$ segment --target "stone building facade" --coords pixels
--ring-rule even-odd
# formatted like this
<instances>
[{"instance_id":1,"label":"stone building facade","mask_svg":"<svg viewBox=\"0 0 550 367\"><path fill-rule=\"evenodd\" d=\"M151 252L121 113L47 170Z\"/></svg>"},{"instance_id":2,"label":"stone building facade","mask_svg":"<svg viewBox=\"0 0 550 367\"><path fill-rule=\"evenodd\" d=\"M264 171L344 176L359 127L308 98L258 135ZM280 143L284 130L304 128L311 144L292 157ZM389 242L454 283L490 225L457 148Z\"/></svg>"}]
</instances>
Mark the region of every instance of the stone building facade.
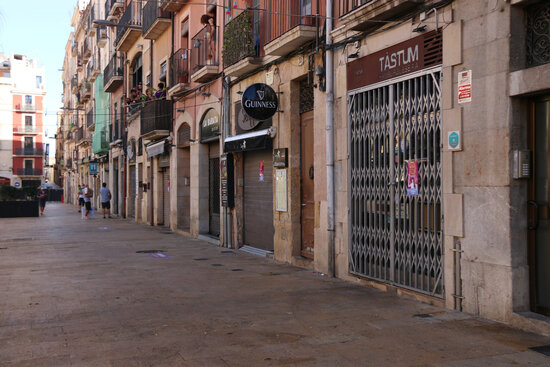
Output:
<instances>
[{"instance_id":1,"label":"stone building facade","mask_svg":"<svg viewBox=\"0 0 550 367\"><path fill-rule=\"evenodd\" d=\"M109 153L97 177L110 183L117 215L183 232L230 248L239 249L363 284L542 333L549 333L550 295L546 192L548 97L550 78L548 50L550 11L547 1L464 0L278 1L248 0L232 2L126 1L91 1L106 11L99 18L109 20L107 50L102 57L104 92L109 93ZM130 107L127 97L138 82L156 89L160 81L166 86L166 96ZM251 106L271 106L256 113ZM75 149L68 138L65 150Z\"/></svg>"}]
</instances>

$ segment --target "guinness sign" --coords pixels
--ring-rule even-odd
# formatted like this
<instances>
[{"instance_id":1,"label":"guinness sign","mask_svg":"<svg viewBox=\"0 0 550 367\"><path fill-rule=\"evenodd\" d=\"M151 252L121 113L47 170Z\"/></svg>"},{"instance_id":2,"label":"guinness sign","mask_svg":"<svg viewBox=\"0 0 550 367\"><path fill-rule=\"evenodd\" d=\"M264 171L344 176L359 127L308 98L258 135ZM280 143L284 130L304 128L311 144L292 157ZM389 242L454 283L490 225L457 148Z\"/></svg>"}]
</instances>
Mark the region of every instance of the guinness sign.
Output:
<instances>
[{"instance_id":1,"label":"guinness sign","mask_svg":"<svg viewBox=\"0 0 550 367\"><path fill-rule=\"evenodd\" d=\"M276 92L268 85L263 83L256 83L247 88L242 95L241 99L242 107L245 113L252 118L258 120L266 120L274 115L278 108L278 100Z\"/></svg>"}]
</instances>

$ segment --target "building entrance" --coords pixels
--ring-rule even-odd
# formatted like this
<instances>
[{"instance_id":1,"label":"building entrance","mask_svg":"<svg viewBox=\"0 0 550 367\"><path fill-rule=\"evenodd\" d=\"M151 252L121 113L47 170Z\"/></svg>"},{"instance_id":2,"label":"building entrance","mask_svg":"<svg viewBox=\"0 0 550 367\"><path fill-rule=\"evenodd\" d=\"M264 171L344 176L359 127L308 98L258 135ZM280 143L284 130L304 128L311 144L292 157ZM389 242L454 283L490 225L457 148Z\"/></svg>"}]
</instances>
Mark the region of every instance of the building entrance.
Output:
<instances>
[{"instance_id":1,"label":"building entrance","mask_svg":"<svg viewBox=\"0 0 550 367\"><path fill-rule=\"evenodd\" d=\"M441 168L441 94L440 90L441 74L440 69L431 69L390 81L384 84L377 84L350 92L348 102L350 157L349 161L350 239L350 259L349 268L351 273L434 296L443 297L444 293L443 285L442 212L441 201L442 191ZM417 179L416 192L408 185L409 171L414 168Z\"/></svg>"},{"instance_id":2,"label":"building entrance","mask_svg":"<svg viewBox=\"0 0 550 367\"><path fill-rule=\"evenodd\" d=\"M549 230L550 216L549 204L550 192L549 180L550 168L549 150L550 144L550 133L549 129L550 119L550 97L533 102L532 107L531 129L530 138L533 155L533 171L529 193L529 239L530 299L532 311L550 316L550 234Z\"/></svg>"}]
</instances>

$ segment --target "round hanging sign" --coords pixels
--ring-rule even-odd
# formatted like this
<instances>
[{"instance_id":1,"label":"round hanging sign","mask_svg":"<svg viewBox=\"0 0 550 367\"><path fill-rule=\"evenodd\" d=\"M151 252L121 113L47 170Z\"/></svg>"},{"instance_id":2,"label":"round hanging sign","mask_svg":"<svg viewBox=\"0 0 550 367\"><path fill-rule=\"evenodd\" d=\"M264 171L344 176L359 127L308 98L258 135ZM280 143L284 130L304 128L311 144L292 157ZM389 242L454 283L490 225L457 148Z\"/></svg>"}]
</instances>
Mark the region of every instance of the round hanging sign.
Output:
<instances>
[{"instance_id":1,"label":"round hanging sign","mask_svg":"<svg viewBox=\"0 0 550 367\"><path fill-rule=\"evenodd\" d=\"M247 115L256 120L266 120L273 116L278 109L278 100L276 92L268 85L263 83L257 83L249 86L243 93L241 97L242 108Z\"/></svg>"}]
</instances>

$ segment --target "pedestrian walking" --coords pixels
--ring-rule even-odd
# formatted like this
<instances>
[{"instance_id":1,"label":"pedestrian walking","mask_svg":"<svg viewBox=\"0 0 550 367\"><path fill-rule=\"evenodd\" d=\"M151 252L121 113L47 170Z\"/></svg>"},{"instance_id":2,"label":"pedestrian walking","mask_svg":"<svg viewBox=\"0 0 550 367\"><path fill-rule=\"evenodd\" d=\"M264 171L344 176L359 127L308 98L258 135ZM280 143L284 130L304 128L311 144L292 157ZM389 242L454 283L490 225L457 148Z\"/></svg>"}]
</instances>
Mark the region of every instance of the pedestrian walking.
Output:
<instances>
[{"instance_id":1,"label":"pedestrian walking","mask_svg":"<svg viewBox=\"0 0 550 367\"><path fill-rule=\"evenodd\" d=\"M43 183L42 185L38 187L36 197L38 198L39 202L40 211L40 215L43 215L47 199L47 192Z\"/></svg>"},{"instance_id":2,"label":"pedestrian walking","mask_svg":"<svg viewBox=\"0 0 550 367\"><path fill-rule=\"evenodd\" d=\"M91 200L93 197L93 189L87 185L85 185L85 189L83 191L84 195L85 209L84 219L89 219L89 214L92 209L92 205Z\"/></svg>"},{"instance_id":3,"label":"pedestrian walking","mask_svg":"<svg viewBox=\"0 0 550 367\"><path fill-rule=\"evenodd\" d=\"M109 218L112 218L110 214L110 201L112 197L110 190L106 187L106 183L102 183L102 188L98 191L100 191L101 206L103 211L103 218L106 218L106 211Z\"/></svg>"},{"instance_id":4,"label":"pedestrian walking","mask_svg":"<svg viewBox=\"0 0 550 367\"><path fill-rule=\"evenodd\" d=\"M78 185L78 202L79 208L78 212L80 213L85 204L84 205L84 200L83 187L80 185Z\"/></svg>"}]
</instances>

